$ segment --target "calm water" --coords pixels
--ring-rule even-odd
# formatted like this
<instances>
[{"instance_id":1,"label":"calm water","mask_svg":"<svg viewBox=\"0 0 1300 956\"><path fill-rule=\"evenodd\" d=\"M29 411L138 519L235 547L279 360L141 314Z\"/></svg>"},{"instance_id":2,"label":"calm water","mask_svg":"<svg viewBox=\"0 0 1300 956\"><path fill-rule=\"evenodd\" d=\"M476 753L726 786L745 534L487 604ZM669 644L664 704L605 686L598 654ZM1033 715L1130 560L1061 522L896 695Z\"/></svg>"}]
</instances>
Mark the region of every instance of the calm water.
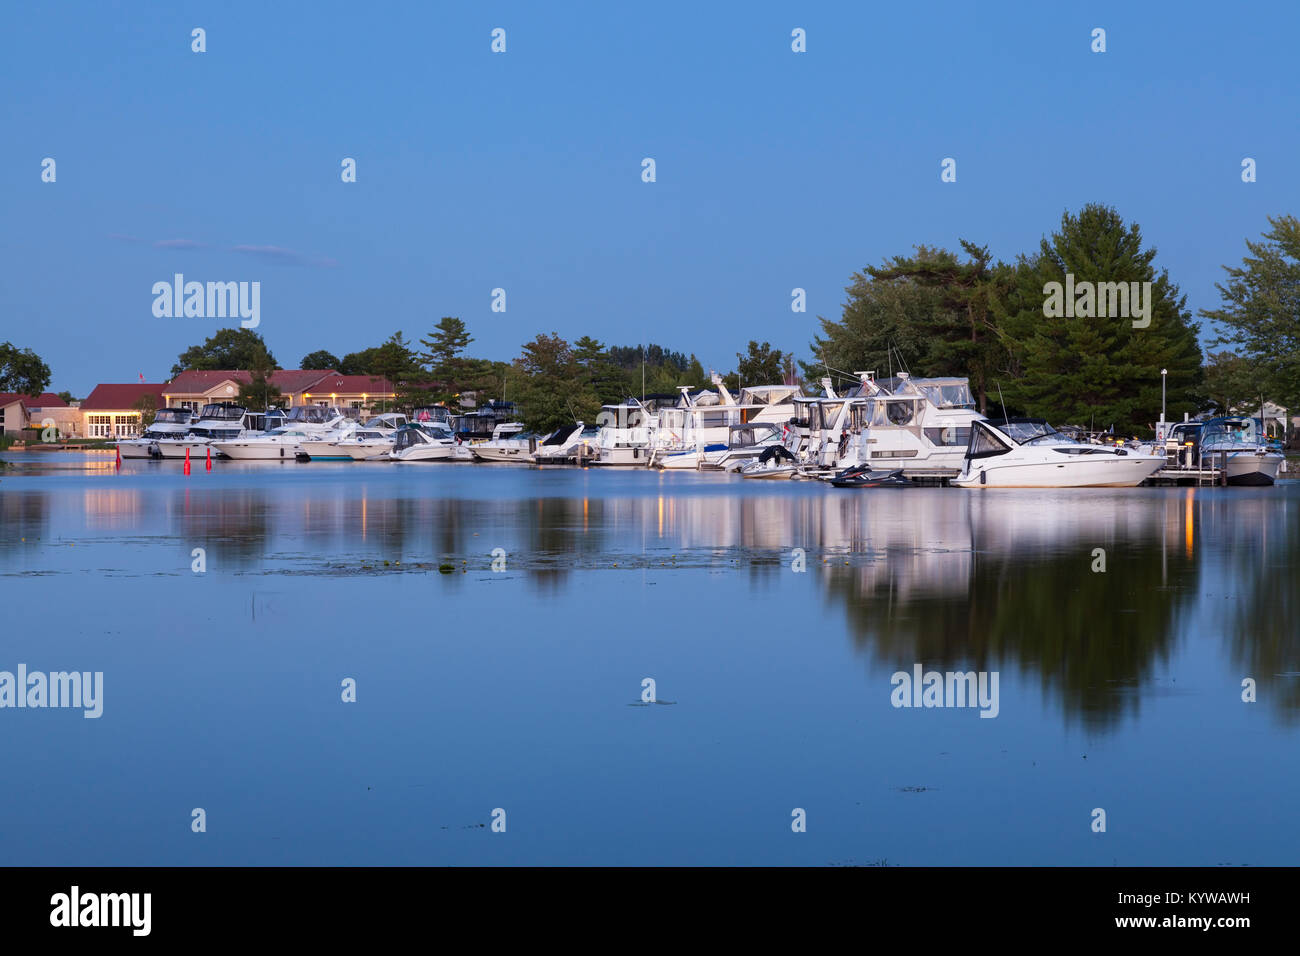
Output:
<instances>
[{"instance_id":1,"label":"calm water","mask_svg":"<svg viewBox=\"0 0 1300 956\"><path fill-rule=\"evenodd\" d=\"M1300 799L1300 488L1033 491L839 490L814 482L754 482L721 475L455 465L221 463L185 478L178 463L127 463L119 474L107 455L6 456L18 465L0 473L0 670L104 672L103 717L90 721L78 710L0 709L0 859L13 864L1253 864L1293 864L1300 856L1294 809ZM891 674L923 670L998 672L997 718L966 708L894 708ZM642 704L642 678L654 678L659 704ZM791 832L792 809L807 811L807 833ZM207 833L190 832L195 807L207 811ZM1092 833L1092 809L1106 809L1106 833ZM341 701L343 679L356 680L357 702ZM494 808L506 810L506 833L491 832ZM1243 679L1256 681L1257 703L1242 702ZM206 572L192 572L193 549L206 551ZM796 548L805 550L806 572L791 570ZM495 548L504 549L506 570L491 571Z\"/></svg>"}]
</instances>

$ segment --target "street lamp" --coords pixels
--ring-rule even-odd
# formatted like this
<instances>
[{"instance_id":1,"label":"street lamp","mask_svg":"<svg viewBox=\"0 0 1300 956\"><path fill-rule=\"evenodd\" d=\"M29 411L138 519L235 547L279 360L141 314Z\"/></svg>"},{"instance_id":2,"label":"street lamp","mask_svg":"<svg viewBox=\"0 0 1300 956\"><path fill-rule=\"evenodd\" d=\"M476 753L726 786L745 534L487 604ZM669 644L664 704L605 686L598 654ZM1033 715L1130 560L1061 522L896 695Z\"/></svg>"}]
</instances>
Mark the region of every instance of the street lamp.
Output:
<instances>
[{"instance_id":1,"label":"street lamp","mask_svg":"<svg viewBox=\"0 0 1300 956\"><path fill-rule=\"evenodd\" d=\"M1160 426L1158 430L1158 441L1164 441L1167 427L1166 416L1166 394L1167 372L1166 368L1161 368L1162 384L1162 407L1160 419Z\"/></svg>"}]
</instances>

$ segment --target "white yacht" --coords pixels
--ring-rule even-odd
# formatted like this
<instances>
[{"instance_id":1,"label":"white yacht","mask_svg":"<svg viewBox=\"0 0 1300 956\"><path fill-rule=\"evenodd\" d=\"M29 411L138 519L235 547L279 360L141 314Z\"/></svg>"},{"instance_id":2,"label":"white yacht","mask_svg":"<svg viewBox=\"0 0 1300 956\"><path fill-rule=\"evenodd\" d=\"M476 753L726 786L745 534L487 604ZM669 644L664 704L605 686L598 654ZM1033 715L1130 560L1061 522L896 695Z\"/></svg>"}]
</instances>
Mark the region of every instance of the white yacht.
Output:
<instances>
[{"instance_id":1,"label":"white yacht","mask_svg":"<svg viewBox=\"0 0 1300 956\"><path fill-rule=\"evenodd\" d=\"M813 469L837 469L844 466L841 461L849 451L847 424L848 411L847 396L839 396L829 378L822 378L821 383L824 393L822 397L808 396L795 397L792 401L795 412L793 418L801 439L798 454L801 463ZM856 393L861 387L856 385L852 391Z\"/></svg>"},{"instance_id":2,"label":"white yacht","mask_svg":"<svg viewBox=\"0 0 1300 956\"><path fill-rule=\"evenodd\" d=\"M518 422L506 422L495 425L490 440L470 444L469 449L476 460L488 462L531 462L532 454L536 446L536 437L526 432L523 424Z\"/></svg>"},{"instance_id":3,"label":"white yacht","mask_svg":"<svg viewBox=\"0 0 1300 956\"><path fill-rule=\"evenodd\" d=\"M332 453L337 459L364 460L387 460L395 444L395 435L386 435L380 430L361 427L333 443Z\"/></svg>"},{"instance_id":4,"label":"white yacht","mask_svg":"<svg viewBox=\"0 0 1300 956\"><path fill-rule=\"evenodd\" d=\"M744 462L736 469L743 479L792 479L798 472L798 462L795 455L781 444L767 446L757 457Z\"/></svg>"},{"instance_id":5,"label":"white yacht","mask_svg":"<svg viewBox=\"0 0 1300 956\"><path fill-rule=\"evenodd\" d=\"M394 461L405 462L447 461L453 459L459 446L447 421L425 419L412 421L395 433L393 446L388 456Z\"/></svg>"},{"instance_id":6,"label":"white yacht","mask_svg":"<svg viewBox=\"0 0 1300 956\"><path fill-rule=\"evenodd\" d=\"M1135 487L1166 465L1165 455L1101 445L1084 444L1067 437L1041 419L1013 419L973 421L962 473L950 482L955 486L971 488L1000 487L1045 488L1082 487Z\"/></svg>"},{"instance_id":7,"label":"white yacht","mask_svg":"<svg viewBox=\"0 0 1300 956\"><path fill-rule=\"evenodd\" d=\"M1260 418L1231 416L1212 418L1204 423L1197 438L1201 460L1207 465L1221 466L1226 469L1226 480L1229 485L1262 486L1274 485L1285 455L1270 448L1264 434L1263 422Z\"/></svg>"},{"instance_id":8,"label":"white yacht","mask_svg":"<svg viewBox=\"0 0 1300 956\"><path fill-rule=\"evenodd\" d=\"M599 429L596 444L597 456L589 462L593 465L623 467L645 466L650 460L658 434L659 413L657 402L662 399L648 397L643 401L632 398L621 404L603 406L598 419Z\"/></svg>"},{"instance_id":9,"label":"white yacht","mask_svg":"<svg viewBox=\"0 0 1300 956\"><path fill-rule=\"evenodd\" d=\"M377 431L386 436L391 437L400 428L406 424L408 420L405 414L398 412L387 412L373 417L367 421L360 428Z\"/></svg>"},{"instance_id":10,"label":"white yacht","mask_svg":"<svg viewBox=\"0 0 1300 956\"><path fill-rule=\"evenodd\" d=\"M333 440L352 424L341 409L329 406L301 405L290 409L281 426L256 435L243 435L230 439L212 441L213 447L228 457L238 460L293 460L302 452L302 443L314 440Z\"/></svg>"},{"instance_id":11,"label":"white yacht","mask_svg":"<svg viewBox=\"0 0 1300 956\"><path fill-rule=\"evenodd\" d=\"M767 448L773 445L791 446L798 438L791 426L760 422L730 426L727 441L700 446L696 449L659 454L653 464L667 470L689 469L708 470L731 470L756 458Z\"/></svg>"},{"instance_id":12,"label":"white yacht","mask_svg":"<svg viewBox=\"0 0 1300 956\"><path fill-rule=\"evenodd\" d=\"M407 422L407 418L403 413L391 412L373 417L364 424L349 423L341 426L336 434L302 442L300 452L312 460L364 460L386 456L393 449L395 432Z\"/></svg>"},{"instance_id":13,"label":"white yacht","mask_svg":"<svg viewBox=\"0 0 1300 956\"><path fill-rule=\"evenodd\" d=\"M272 410L265 413L252 413L242 406L233 403L221 402L204 405L198 415L198 420L192 423L183 435L156 439L152 451L156 451L155 457L174 459L186 458L187 449L192 457L203 457L210 448L219 455L214 443L219 440L227 440L259 434L264 427L277 427L282 420L278 411Z\"/></svg>"},{"instance_id":14,"label":"white yacht","mask_svg":"<svg viewBox=\"0 0 1300 956\"><path fill-rule=\"evenodd\" d=\"M579 421L571 425L562 426L543 438L538 444L532 455L532 460L538 464L555 464L568 462L575 459L595 456L595 450L598 437L598 429L586 426L583 422Z\"/></svg>"},{"instance_id":15,"label":"white yacht","mask_svg":"<svg viewBox=\"0 0 1300 956\"><path fill-rule=\"evenodd\" d=\"M116 446L122 458L156 458L161 456L155 445L159 439L178 439L186 434L195 420L192 411L186 408L163 408L156 411L154 420L139 437L117 441Z\"/></svg>"},{"instance_id":16,"label":"white yacht","mask_svg":"<svg viewBox=\"0 0 1300 956\"><path fill-rule=\"evenodd\" d=\"M972 423L985 419L977 410L966 378L914 378L902 372L887 380L877 381L872 372L859 372L860 384L841 396L814 403L807 461L816 468L841 468L865 466L875 470L902 470L907 478L952 478L962 471Z\"/></svg>"}]
</instances>

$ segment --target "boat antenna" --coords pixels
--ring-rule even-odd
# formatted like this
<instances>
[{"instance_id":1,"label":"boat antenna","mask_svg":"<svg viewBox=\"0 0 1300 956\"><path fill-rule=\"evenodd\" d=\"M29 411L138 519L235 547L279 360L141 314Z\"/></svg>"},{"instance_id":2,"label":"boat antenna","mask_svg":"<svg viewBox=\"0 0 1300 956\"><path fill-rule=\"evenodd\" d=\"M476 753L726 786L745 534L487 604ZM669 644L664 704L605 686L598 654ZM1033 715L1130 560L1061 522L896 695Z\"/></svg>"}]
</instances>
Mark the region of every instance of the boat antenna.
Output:
<instances>
[{"instance_id":1,"label":"boat antenna","mask_svg":"<svg viewBox=\"0 0 1300 956\"><path fill-rule=\"evenodd\" d=\"M1000 380L997 384L999 396L999 400L1004 412L1004 424L1009 424L1009 419L1002 394L1001 385L1000 387Z\"/></svg>"}]
</instances>

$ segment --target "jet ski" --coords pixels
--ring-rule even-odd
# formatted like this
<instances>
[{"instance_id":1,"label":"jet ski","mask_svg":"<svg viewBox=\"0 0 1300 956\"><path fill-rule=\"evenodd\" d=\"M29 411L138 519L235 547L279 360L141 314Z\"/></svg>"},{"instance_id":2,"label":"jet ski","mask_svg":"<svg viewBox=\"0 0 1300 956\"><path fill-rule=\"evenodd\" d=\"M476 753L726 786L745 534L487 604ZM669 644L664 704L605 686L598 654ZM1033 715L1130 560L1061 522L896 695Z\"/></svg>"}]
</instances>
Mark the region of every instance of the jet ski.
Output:
<instances>
[{"instance_id":1,"label":"jet ski","mask_svg":"<svg viewBox=\"0 0 1300 956\"><path fill-rule=\"evenodd\" d=\"M914 487L913 482L904 477L902 470L888 471L872 471L868 466L862 465L846 469L829 480L834 487L857 488L889 488Z\"/></svg>"}]
</instances>

